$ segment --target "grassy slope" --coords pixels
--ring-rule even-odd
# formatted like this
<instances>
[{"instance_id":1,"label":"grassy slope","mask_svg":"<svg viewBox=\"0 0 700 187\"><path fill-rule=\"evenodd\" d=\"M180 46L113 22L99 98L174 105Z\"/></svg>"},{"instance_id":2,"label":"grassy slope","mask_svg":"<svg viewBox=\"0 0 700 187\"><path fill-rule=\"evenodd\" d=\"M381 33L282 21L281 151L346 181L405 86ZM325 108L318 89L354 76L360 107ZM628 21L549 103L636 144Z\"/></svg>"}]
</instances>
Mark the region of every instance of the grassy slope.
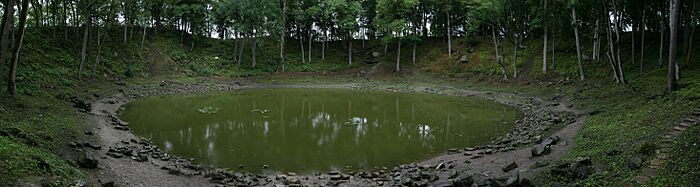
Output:
<instances>
[{"instance_id":1,"label":"grassy slope","mask_svg":"<svg viewBox=\"0 0 700 187\"><path fill-rule=\"evenodd\" d=\"M277 46L273 41L261 40L258 51L258 68L250 68L250 47L244 50L243 67L236 66L232 56L236 42L196 39L194 51L189 49L189 37L183 46L179 44L179 34L166 32L149 41L146 48L141 48L137 39L124 46L118 34L107 38L102 50L102 65L93 73L93 60L89 61L87 68L88 83L81 83L75 79L81 41L69 30L69 41L63 41L61 31L54 39L48 30L40 34L30 31L19 72L20 95L14 100L6 99L0 109L0 177L0 186L21 181L31 183L47 183L61 186L72 183L85 175L59 155L70 154L60 151L73 137L81 136L81 126L67 98L72 95L87 98L110 93L120 86L100 82L128 79L137 84L152 81L147 78L151 60L173 60L165 68L177 70L173 78L185 80L203 76L237 77L268 74L277 71ZM417 65L411 64L411 44L403 43L401 59L402 65L407 72L417 71L428 72L429 77L419 73L400 74L383 79L388 84L418 81L440 83L450 79L450 85L499 91L513 91L550 98L561 93L573 100L579 108L601 112L590 117L585 127L578 136L576 145L567 158L590 156L601 170L587 180L556 179L544 174L539 179L574 184L595 186L618 184L630 180L638 171L628 170L624 161L638 153L642 143L655 144L663 131L669 128L670 124L699 104L695 100L700 97L700 68L697 63L684 67L681 90L671 95L664 95L665 69L655 67L658 52L651 41L647 52L645 72L640 74L637 67L628 60L625 67L629 85L623 86L612 83L607 62L587 62L587 83L575 81L578 75L573 46L564 42L558 42L556 73L545 76L541 73L541 54L538 41L529 41L518 57L518 69L522 71L527 59L532 56L531 70L526 81L520 81L516 84L499 82L501 69L495 64L491 40L485 38L476 40L456 39L453 57L447 58L445 43L440 39L429 39L418 44ZM354 66L347 65L346 43L330 41L325 60L321 61L320 44L314 43L312 64L302 64L298 40L288 40L286 48L287 71L325 73L362 66L362 60L372 51L383 52L383 44L377 41L368 41L364 50L359 41L355 41ZM671 160L673 167L665 167L655 180L655 184L675 186L681 185L699 185L693 179L698 177L697 146L686 142L697 142L698 130L691 130L675 145ZM380 60L382 69L391 72L395 62L395 43L390 43L388 54ZM510 76L512 76L512 45L505 43L504 56ZM468 64L455 63L463 54L470 58ZM318 82L318 78L295 78L290 79ZM615 150L621 150L622 154L608 155ZM694 56L693 61L700 62L700 56ZM436 81L433 76L443 77ZM154 56L153 49L160 53ZM548 87L550 81L556 83Z\"/></svg>"}]
</instances>

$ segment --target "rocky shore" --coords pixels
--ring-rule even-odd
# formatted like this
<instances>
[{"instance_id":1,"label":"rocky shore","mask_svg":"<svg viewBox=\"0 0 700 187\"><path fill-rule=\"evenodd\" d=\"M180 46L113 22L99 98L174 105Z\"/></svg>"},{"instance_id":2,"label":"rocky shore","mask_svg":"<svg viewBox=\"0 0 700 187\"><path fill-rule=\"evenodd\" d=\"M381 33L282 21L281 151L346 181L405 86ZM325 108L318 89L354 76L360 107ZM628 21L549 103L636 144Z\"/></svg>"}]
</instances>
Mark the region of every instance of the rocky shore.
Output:
<instances>
[{"instance_id":1,"label":"rocky shore","mask_svg":"<svg viewBox=\"0 0 700 187\"><path fill-rule=\"evenodd\" d=\"M90 172L94 180L87 182L101 184L105 186L310 186L496 186L530 186L529 177L544 170L560 170L564 173L571 173L571 177L586 177L591 174L590 158L582 158L563 164L551 164L560 160L573 144L575 134L582 126L588 114L575 109L562 98L552 98L548 101L515 93L498 93L474 91L436 85L386 85L367 83L356 83L321 85L278 85L245 83L241 82L211 83L192 83L164 82L154 85L136 86L121 90L113 96L102 98L92 103L87 103L79 98L72 99L79 110L85 112L85 121L89 126L85 140L72 143L71 147L86 152L87 156L77 159L76 163ZM399 92L422 92L446 95L479 97L512 106L522 111L524 115L523 119L518 120L510 133L496 138L488 145L449 150L448 152L420 162L405 164L391 168L374 168L362 171L350 169L305 175L279 172L267 174L259 174L231 171L213 166L204 166L187 159L166 153L145 138L137 137L130 132L129 125L116 117L123 104L138 98L155 95L262 88L273 88L275 87L290 87L368 89Z\"/></svg>"}]
</instances>

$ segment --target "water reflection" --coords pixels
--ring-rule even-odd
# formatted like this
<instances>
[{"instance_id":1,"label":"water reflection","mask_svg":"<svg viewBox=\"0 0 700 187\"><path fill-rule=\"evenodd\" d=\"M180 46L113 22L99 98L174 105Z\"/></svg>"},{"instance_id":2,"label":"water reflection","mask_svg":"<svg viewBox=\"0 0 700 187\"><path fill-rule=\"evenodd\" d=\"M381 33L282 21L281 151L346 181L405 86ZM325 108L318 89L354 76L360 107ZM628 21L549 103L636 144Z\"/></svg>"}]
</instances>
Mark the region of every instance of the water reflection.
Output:
<instances>
[{"instance_id":1,"label":"water reflection","mask_svg":"<svg viewBox=\"0 0 700 187\"><path fill-rule=\"evenodd\" d=\"M261 165L269 165L276 169L300 172L315 170L327 170L336 167L352 166L356 168L366 168L378 166L392 166L421 159L450 148L475 145L488 142L491 137L507 132L520 113L508 107L477 99L417 94L378 93L361 91L297 89L279 89L275 90L253 90L229 93L147 98L135 101L127 106L122 118L130 122L136 134L151 138L166 151L212 164L233 168L239 165L247 165L246 170L256 171ZM197 110L209 106L219 109L217 113L202 113Z\"/></svg>"}]
</instances>

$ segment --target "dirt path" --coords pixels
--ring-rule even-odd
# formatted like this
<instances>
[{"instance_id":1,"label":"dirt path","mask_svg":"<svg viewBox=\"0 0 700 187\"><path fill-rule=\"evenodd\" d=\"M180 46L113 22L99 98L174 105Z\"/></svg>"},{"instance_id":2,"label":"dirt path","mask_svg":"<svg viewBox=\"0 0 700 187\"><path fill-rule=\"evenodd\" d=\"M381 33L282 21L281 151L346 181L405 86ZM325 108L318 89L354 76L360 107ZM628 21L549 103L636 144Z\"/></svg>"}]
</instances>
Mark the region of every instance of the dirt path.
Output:
<instances>
[{"instance_id":1,"label":"dirt path","mask_svg":"<svg viewBox=\"0 0 700 187\"><path fill-rule=\"evenodd\" d=\"M413 84L406 86L379 85L370 83L358 83L319 85L253 85L247 86L238 82L232 82L224 84L166 84L136 88L95 102L92 110L85 120L97 137L92 143L103 148L87 152L99 161L99 168L92 172L94 183L114 182L119 186L211 186L215 184L229 185L266 186L278 185L303 186L335 185L346 186L370 186L440 184L452 183L466 180L463 176L468 176L471 181L492 181L497 177L517 175L518 179L528 178L545 169L532 169L535 164L560 160L569 150L574 143L575 134L583 125L587 115L563 102L548 102L537 98L514 94L473 91L444 86L434 85ZM121 106L129 101L142 96L178 93L270 87L335 88L360 89L371 89L406 92L424 92L445 95L474 96L514 106L525 113L525 118L517 122L514 131L486 146L456 150L422 161L393 168L378 168L367 172L341 171L311 175L302 175L278 173L274 175L258 175L247 173L234 173L215 168L202 168L191 163L186 159L168 155L128 131L115 129L126 125L114 117ZM561 116L564 127L555 133L560 139L557 144L553 145L550 153L543 156L532 158L530 145L550 127L543 123L554 116ZM514 162L518 165L512 169L504 172L503 168ZM111 152L117 152L125 157L119 158L107 156ZM140 160L144 155L148 161Z\"/></svg>"}]
</instances>

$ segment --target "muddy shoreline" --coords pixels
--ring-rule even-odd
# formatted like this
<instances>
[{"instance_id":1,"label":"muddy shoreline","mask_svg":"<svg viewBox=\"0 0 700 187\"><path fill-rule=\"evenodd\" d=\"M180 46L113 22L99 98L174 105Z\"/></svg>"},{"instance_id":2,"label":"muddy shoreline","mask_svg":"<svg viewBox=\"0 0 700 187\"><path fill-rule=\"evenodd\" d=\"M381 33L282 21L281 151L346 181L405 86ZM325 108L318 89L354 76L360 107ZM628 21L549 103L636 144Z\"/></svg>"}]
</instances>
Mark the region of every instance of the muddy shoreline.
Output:
<instances>
[{"instance_id":1,"label":"muddy shoreline","mask_svg":"<svg viewBox=\"0 0 700 187\"><path fill-rule=\"evenodd\" d=\"M574 108L561 98L554 98L558 101L546 101L539 98L520 95L516 93L497 93L467 90L445 86L425 84L389 85L366 83L345 83L321 85L298 85L245 83L237 81L209 83L200 82L192 84L165 81L158 84L130 87L113 96L102 98L92 104L91 110L83 117L89 131L95 134L86 140L88 146L84 149L90 159L98 161L98 168L89 170L91 183L104 184L112 183L121 186L257 186L285 185L290 186L386 186L395 185L418 186L429 185L446 186L459 184L472 185L490 183L499 184L518 183L522 184L529 183L527 179L537 173L552 167L550 163L561 159L573 145L576 132L583 126L587 114ZM147 96L214 91L225 91L255 88L329 88L366 89L399 92L423 92L443 95L464 96L473 96L513 106L523 112L524 117L516 122L512 132L495 139L488 145L452 150L429 159L392 168L376 168L365 171L346 170L302 175L292 173L256 174L241 172L233 172L210 166L201 166L188 159L170 155L161 151L147 140L136 136L128 130L128 124L118 119L116 115L122 106L132 100ZM532 157L536 150L541 156ZM553 132L551 136L544 135Z\"/></svg>"}]
</instances>

